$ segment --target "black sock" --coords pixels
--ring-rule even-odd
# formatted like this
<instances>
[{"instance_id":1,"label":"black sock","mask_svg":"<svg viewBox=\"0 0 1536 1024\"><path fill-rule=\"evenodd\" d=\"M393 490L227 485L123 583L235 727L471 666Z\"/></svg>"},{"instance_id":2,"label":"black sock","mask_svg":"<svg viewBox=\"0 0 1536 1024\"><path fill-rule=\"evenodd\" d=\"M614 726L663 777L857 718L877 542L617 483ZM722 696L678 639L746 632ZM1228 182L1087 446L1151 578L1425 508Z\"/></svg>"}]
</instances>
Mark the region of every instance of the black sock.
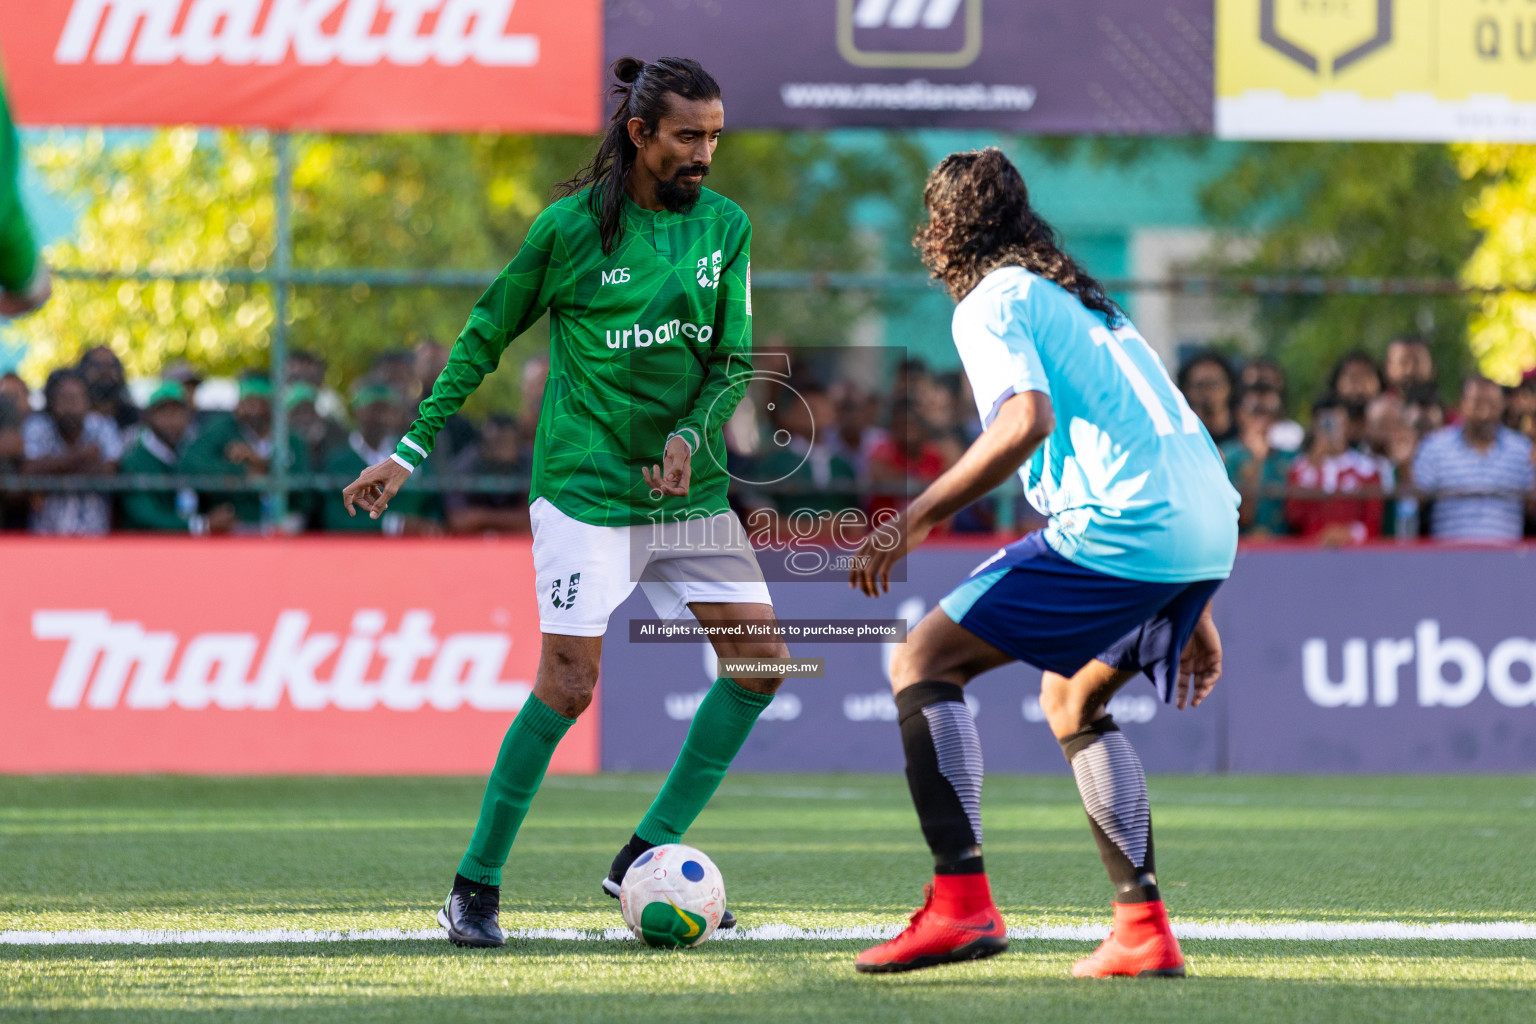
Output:
<instances>
[{"instance_id":1,"label":"black sock","mask_svg":"<svg viewBox=\"0 0 1536 1024\"><path fill-rule=\"evenodd\" d=\"M1072 768L1102 860L1116 890L1115 903L1142 903L1160 900L1155 873L1152 828L1144 774L1139 758L1111 716L1106 715L1086 728L1059 740Z\"/></svg>"},{"instance_id":2,"label":"black sock","mask_svg":"<svg viewBox=\"0 0 1536 1024\"><path fill-rule=\"evenodd\" d=\"M963 700L963 688L949 682L925 681L900 691L895 697L906 760L907 779L924 835L934 856L936 874L983 873L979 800L983 777L981 749L973 717Z\"/></svg>"},{"instance_id":3,"label":"black sock","mask_svg":"<svg viewBox=\"0 0 1536 1024\"><path fill-rule=\"evenodd\" d=\"M467 896L478 893L484 897L499 897L499 886L480 883L467 878L461 874L456 873L451 894Z\"/></svg>"}]
</instances>

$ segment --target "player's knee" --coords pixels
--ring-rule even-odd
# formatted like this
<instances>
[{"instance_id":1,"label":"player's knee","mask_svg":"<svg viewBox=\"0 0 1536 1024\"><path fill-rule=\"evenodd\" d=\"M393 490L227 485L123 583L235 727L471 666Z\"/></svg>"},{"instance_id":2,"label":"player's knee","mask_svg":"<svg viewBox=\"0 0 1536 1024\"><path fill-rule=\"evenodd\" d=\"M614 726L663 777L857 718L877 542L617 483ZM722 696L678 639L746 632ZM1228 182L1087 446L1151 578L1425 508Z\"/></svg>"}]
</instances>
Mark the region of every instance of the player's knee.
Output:
<instances>
[{"instance_id":1,"label":"player's knee","mask_svg":"<svg viewBox=\"0 0 1536 1024\"><path fill-rule=\"evenodd\" d=\"M910 647L906 644L896 645L892 652L888 673L893 693L898 693L919 680L912 673Z\"/></svg>"},{"instance_id":2,"label":"player's knee","mask_svg":"<svg viewBox=\"0 0 1536 1024\"><path fill-rule=\"evenodd\" d=\"M1040 706L1053 733L1059 737L1079 730L1085 708L1080 695L1072 690L1069 679L1048 677L1041 683Z\"/></svg>"},{"instance_id":3,"label":"player's knee","mask_svg":"<svg viewBox=\"0 0 1536 1024\"><path fill-rule=\"evenodd\" d=\"M566 718L576 718L588 708L592 702L594 689L590 686L565 689L567 711L562 712Z\"/></svg>"},{"instance_id":4,"label":"player's knee","mask_svg":"<svg viewBox=\"0 0 1536 1024\"><path fill-rule=\"evenodd\" d=\"M745 677L733 680L740 687L754 693L770 696L774 695L782 684L783 678Z\"/></svg>"},{"instance_id":5,"label":"player's knee","mask_svg":"<svg viewBox=\"0 0 1536 1024\"><path fill-rule=\"evenodd\" d=\"M746 642L735 646L735 652L732 656L741 658L782 660L791 657L788 648L782 641L772 640Z\"/></svg>"},{"instance_id":6,"label":"player's knee","mask_svg":"<svg viewBox=\"0 0 1536 1024\"><path fill-rule=\"evenodd\" d=\"M540 662L537 690L541 699L555 711L566 717L576 717L591 704L598 675L599 667L596 654L580 648L546 647Z\"/></svg>"},{"instance_id":7,"label":"player's knee","mask_svg":"<svg viewBox=\"0 0 1536 1024\"><path fill-rule=\"evenodd\" d=\"M782 641L772 640L744 642L730 645L730 649L724 656L729 658L755 661L782 660L791 657L788 648ZM782 682L782 678L745 676L741 678L731 677L741 687L755 693L770 695L775 694Z\"/></svg>"},{"instance_id":8,"label":"player's knee","mask_svg":"<svg viewBox=\"0 0 1536 1024\"><path fill-rule=\"evenodd\" d=\"M577 718L592 702L595 686L595 679L588 679L576 674L559 676L546 680L544 685L540 687L540 696L549 707L566 718Z\"/></svg>"},{"instance_id":9,"label":"player's knee","mask_svg":"<svg viewBox=\"0 0 1536 1024\"><path fill-rule=\"evenodd\" d=\"M955 682L963 686L967 680L956 675L929 654L924 645L910 641L895 646L889 666L889 676L894 694L920 682L938 680Z\"/></svg>"}]
</instances>

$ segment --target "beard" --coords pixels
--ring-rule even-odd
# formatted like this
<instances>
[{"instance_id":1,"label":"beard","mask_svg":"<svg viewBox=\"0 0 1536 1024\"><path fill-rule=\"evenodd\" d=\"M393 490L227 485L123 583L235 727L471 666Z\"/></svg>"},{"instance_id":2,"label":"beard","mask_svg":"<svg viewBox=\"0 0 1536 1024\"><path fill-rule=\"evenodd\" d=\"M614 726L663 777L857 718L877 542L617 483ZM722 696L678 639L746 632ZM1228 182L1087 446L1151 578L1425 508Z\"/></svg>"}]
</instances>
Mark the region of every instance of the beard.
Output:
<instances>
[{"instance_id":1,"label":"beard","mask_svg":"<svg viewBox=\"0 0 1536 1024\"><path fill-rule=\"evenodd\" d=\"M706 177L709 173L709 167L700 165L686 165L678 168L670 178L659 181L656 186L656 199L667 211L675 213L685 213L691 210L701 197L702 181L698 183L685 182L681 180L682 175L697 174Z\"/></svg>"}]
</instances>

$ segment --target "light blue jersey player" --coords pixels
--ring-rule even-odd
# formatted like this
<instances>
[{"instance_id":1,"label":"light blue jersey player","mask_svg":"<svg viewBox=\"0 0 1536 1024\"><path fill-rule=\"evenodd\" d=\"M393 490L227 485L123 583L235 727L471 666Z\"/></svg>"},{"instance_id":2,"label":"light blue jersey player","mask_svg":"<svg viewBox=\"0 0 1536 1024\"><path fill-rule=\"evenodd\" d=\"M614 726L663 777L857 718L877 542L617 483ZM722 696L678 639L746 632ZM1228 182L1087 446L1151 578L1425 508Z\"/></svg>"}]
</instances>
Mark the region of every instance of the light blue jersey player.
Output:
<instances>
[{"instance_id":1,"label":"light blue jersey player","mask_svg":"<svg viewBox=\"0 0 1536 1024\"><path fill-rule=\"evenodd\" d=\"M992 270L957 306L953 322L954 339L986 427L1009 397L1033 391L1051 399L1056 428L1020 471L1031 503L1050 520L1043 540L1054 552L1082 567L1139 581L1181 583L1226 578L1232 566L1237 540L1237 496L1210 435L1170 379L1156 353L1126 319L1112 326L1103 313L1086 308L1074 294L1020 266ZM956 599L950 614L965 612Z\"/></svg>"},{"instance_id":2,"label":"light blue jersey player","mask_svg":"<svg viewBox=\"0 0 1536 1024\"><path fill-rule=\"evenodd\" d=\"M916 240L924 261L957 301L953 335L986 428L965 454L893 523L901 543L873 534L859 551L850 583L872 596L889 589L889 569L937 524L1018 472L1049 526L993 553L911 632L890 666L910 785L936 867L928 902L899 937L862 953L855 966L866 972L902 971L991 955L1007 948L1006 931L992 899L981 855L981 748L962 690L975 675L1016 659L1043 669L1040 703L1071 767L1115 893L1112 936L1072 969L1075 976L1184 976L1184 962L1157 888L1147 787L1137 754L1104 709L1118 688L1142 674L1181 709L1201 703L1221 674L1220 640L1210 615L1211 599L1234 565L1238 501L1213 442L1147 343L1086 271L1062 251L1050 226L1031 208L1022 176L999 150L990 149L948 156L930 176L924 196L930 219Z\"/></svg>"}]
</instances>

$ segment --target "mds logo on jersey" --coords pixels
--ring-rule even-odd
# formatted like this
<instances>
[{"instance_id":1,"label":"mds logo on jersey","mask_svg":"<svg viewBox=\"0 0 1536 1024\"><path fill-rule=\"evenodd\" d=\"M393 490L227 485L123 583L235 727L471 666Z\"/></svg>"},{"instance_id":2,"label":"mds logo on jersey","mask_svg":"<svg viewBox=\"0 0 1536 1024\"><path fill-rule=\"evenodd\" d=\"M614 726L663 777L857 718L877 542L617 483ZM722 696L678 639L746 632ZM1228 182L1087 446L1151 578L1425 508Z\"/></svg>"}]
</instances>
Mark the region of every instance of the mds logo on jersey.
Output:
<instances>
[{"instance_id":1,"label":"mds logo on jersey","mask_svg":"<svg viewBox=\"0 0 1536 1024\"><path fill-rule=\"evenodd\" d=\"M629 283L630 279L630 268L625 267L601 272L601 285Z\"/></svg>"},{"instance_id":2,"label":"mds logo on jersey","mask_svg":"<svg viewBox=\"0 0 1536 1024\"><path fill-rule=\"evenodd\" d=\"M701 288L718 288L723 259L723 252L717 249L711 256L701 257L697 264L697 280Z\"/></svg>"}]
</instances>

